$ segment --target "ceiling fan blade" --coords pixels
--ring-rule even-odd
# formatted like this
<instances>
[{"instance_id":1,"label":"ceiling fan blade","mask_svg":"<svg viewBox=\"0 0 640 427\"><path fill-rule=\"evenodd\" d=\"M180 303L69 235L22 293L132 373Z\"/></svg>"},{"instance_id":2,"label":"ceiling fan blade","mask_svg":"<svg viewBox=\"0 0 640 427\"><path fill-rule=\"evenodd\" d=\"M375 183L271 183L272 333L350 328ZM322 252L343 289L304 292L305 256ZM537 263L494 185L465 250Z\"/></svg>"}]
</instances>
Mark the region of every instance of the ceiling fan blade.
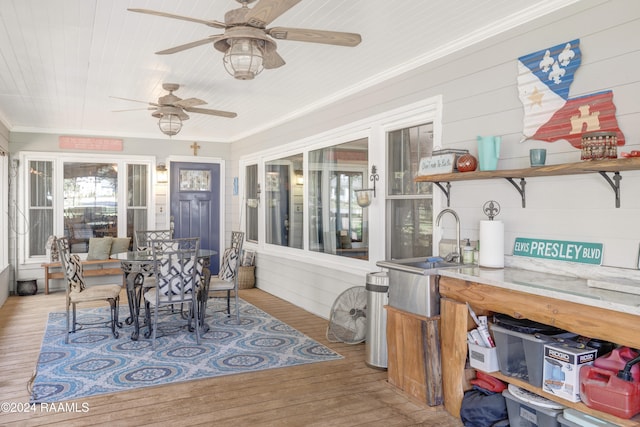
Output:
<instances>
[{"instance_id":1,"label":"ceiling fan blade","mask_svg":"<svg viewBox=\"0 0 640 427\"><path fill-rule=\"evenodd\" d=\"M176 105L183 108L196 107L194 106L202 105L206 104L206 102L202 100L195 98L187 98L189 99L184 99L177 102L174 104Z\"/></svg>"},{"instance_id":2,"label":"ceiling fan blade","mask_svg":"<svg viewBox=\"0 0 640 427\"><path fill-rule=\"evenodd\" d=\"M274 69L285 65L284 59L277 53L274 45L267 43L263 58L263 65L265 69Z\"/></svg>"},{"instance_id":3,"label":"ceiling fan blade","mask_svg":"<svg viewBox=\"0 0 640 427\"><path fill-rule=\"evenodd\" d=\"M196 41L181 45L171 48L156 52L156 54L163 55L176 53L202 45L209 43L213 43L217 38L221 37L221 34L216 36L209 36L208 38Z\"/></svg>"},{"instance_id":4,"label":"ceiling fan blade","mask_svg":"<svg viewBox=\"0 0 640 427\"><path fill-rule=\"evenodd\" d=\"M194 18L173 14L157 11L147 9L130 8L126 9L133 12L148 14L170 18L199 23L212 27L222 29L227 28L225 24L221 22L213 20L206 20Z\"/></svg>"},{"instance_id":5,"label":"ceiling fan blade","mask_svg":"<svg viewBox=\"0 0 640 427\"><path fill-rule=\"evenodd\" d=\"M186 108L185 106L184 110L189 112L196 113L205 114L224 117L231 118L237 117L237 113L217 110L198 108L190 108L192 107Z\"/></svg>"},{"instance_id":6,"label":"ceiling fan blade","mask_svg":"<svg viewBox=\"0 0 640 427\"><path fill-rule=\"evenodd\" d=\"M260 28L263 28L302 0L261 0L247 13L246 18L248 25Z\"/></svg>"},{"instance_id":7,"label":"ceiling fan blade","mask_svg":"<svg viewBox=\"0 0 640 427\"><path fill-rule=\"evenodd\" d=\"M133 99L126 98L113 96L109 96L110 98L128 101L140 103L142 103L157 107L159 106L159 104L150 102L137 100Z\"/></svg>"},{"instance_id":8,"label":"ceiling fan blade","mask_svg":"<svg viewBox=\"0 0 640 427\"><path fill-rule=\"evenodd\" d=\"M336 45L351 47L357 46L361 41L361 35L354 33L340 32L317 30L282 27L275 27L265 31L272 37L279 40L288 40Z\"/></svg>"},{"instance_id":9,"label":"ceiling fan blade","mask_svg":"<svg viewBox=\"0 0 640 427\"><path fill-rule=\"evenodd\" d=\"M158 108L156 107L149 107L145 108L138 108L132 109L116 110L112 110L112 112L127 112L132 111L151 110L155 110Z\"/></svg>"}]
</instances>

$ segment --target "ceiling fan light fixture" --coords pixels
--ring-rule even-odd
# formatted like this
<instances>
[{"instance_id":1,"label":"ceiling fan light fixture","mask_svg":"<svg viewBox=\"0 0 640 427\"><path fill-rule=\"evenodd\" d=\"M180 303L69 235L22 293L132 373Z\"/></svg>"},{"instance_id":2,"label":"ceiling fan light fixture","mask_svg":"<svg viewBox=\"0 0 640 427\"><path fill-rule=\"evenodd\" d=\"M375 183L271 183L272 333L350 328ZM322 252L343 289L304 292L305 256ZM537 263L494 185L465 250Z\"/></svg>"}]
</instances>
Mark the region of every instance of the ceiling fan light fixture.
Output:
<instances>
[{"instance_id":1,"label":"ceiling fan light fixture","mask_svg":"<svg viewBox=\"0 0 640 427\"><path fill-rule=\"evenodd\" d=\"M230 75L237 79L244 80L251 80L264 69L263 62L263 51L259 44L259 40L248 38L234 38L229 40L229 47L224 56L223 60L225 68Z\"/></svg>"},{"instance_id":2,"label":"ceiling fan light fixture","mask_svg":"<svg viewBox=\"0 0 640 427\"><path fill-rule=\"evenodd\" d=\"M179 133L182 127L182 120L178 115L174 114L165 114L160 117L158 122L158 126L163 133L169 136L173 136Z\"/></svg>"}]
</instances>

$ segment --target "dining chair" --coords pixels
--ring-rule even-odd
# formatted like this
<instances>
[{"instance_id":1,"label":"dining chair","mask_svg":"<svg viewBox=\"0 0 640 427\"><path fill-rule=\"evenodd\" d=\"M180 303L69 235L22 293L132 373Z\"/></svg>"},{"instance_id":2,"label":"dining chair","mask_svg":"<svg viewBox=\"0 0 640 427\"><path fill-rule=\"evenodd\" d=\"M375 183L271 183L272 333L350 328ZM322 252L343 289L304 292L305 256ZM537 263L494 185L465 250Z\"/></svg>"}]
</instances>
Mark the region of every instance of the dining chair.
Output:
<instances>
[{"instance_id":1,"label":"dining chair","mask_svg":"<svg viewBox=\"0 0 640 427\"><path fill-rule=\"evenodd\" d=\"M239 325L240 321L238 299L238 274L240 263L240 256L243 244L244 236L244 232L236 231L232 231L231 236L231 243L230 247L226 248L222 256L219 274L211 277L209 282L208 291L208 298L214 297L216 292L226 291L227 307L227 314L230 318L231 314L230 307L231 291L234 291L236 320Z\"/></svg>"},{"instance_id":2,"label":"dining chair","mask_svg":"<svg viewBox=\"0 0 640 427\"><path fill-rule=\"evenodd\" d=\"M169 229L164 230L139 230L135 231L134 238L135 239L134 243L135 249L139 251L146 250L151 250L151 241L156 240L165 240L173 238L173 230Z\"/></svg>"},{"instance_id":3,"label":"dining chair","mask_svg":"<svg viewBox=\"0 0 640 427\"><path fill-rule=\"evenodd\" d=\"M165 240L173 238L173 229L164 229L162 230L136 230L134 234L134 247L136 251L151 251L151 245L154 240ZM140 287L136 292L138 300L138 308L140 305L142 296L148 289L156 286L156 281L153 271L146 273L139 273L134 280L135 287Z\"/></svg>"},{"instance_id":4,"label":"dining chair","mask_svg":"<svg viewBox=\"0 0 640 427\"><path fill-rule=\"evenodd\" d=\"M70 240L66 237L61 237L56 240L66 282L66 332L65 343L69 343L69 335L76 332L76 325L83 325L77 322L76 304L100 301L107 301L110 306L110 324L112 333L115 338L118 338L119 334L116 328L122 326L118 320L119 304L119 296L122 289L122 284L104 284L87 286L84 277L82 262L77 254L71 254Z\"/></svg>"},{"instance_id":5,"label":"dining chair","mask_svg":"<svg viewBox=\"0 0 640 427\"><path fill-rule=\"evenodd\" d=\"M197 345L200 343L200 325L197 320L192 324L193 319L199 319L199 307L197 303L197 295L203 268L203 263L198 257L200 237L186 238L159 240L154 240L151 248L156 282L156 286L144 293L146 321L149 329L147 335L152 337L153 346L155 350L160 307L181 304L185 304L188 308L188 326L189 330L195 329ZM153 309L153 321L150 317ZM164 313L174 313L170 311Z\"/></svg>"}]
</instances>

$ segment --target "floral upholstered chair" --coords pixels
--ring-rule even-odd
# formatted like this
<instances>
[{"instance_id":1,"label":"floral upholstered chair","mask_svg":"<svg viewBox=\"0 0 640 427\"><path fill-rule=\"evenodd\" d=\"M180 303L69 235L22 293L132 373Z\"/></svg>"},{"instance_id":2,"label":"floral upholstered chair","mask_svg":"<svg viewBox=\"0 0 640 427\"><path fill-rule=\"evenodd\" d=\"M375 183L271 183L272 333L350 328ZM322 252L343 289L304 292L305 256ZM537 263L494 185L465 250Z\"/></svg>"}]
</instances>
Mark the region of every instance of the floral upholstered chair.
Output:
<instances>
[{"instance_id":1,"label":"floral upholstered chair","mask_svg":"<svg viewBox=\"0 0 640 427\"><path fill-rule=\"evenodd\" d=\"M79 257L75 254L71 254L69 239L65 237L61 237L56 240L66 282L66 335L65 342L69 344L69 334L76 331L76 326L81 324L77 322L76 304L83 303L101 301L107 301L110 306L110 324L113 336L118 339L119 334L115 327L121 327L121 323L118 321L119 301L119 295L122 289L122 284L113 284L95 285L87 286L84 279L83 266Z\"/></svg>"}]
</instances>

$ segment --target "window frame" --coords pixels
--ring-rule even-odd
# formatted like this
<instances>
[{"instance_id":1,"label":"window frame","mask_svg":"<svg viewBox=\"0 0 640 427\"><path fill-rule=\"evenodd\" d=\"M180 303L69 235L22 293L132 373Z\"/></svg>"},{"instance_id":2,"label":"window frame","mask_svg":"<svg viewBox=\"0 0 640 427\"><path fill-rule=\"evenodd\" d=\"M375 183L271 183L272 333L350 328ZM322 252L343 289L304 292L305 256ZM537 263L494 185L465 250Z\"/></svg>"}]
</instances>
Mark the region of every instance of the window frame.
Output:
<instances>
[{"instance_id":1,"label":"window frame","mask_svg":"<svg viewBox=\"0 0 640 427\"><path fill-rule=\"evenodd\" d=\"M118 222L118 236L126 238L127 230L127 212L128 208L127 191L128 164L143 164L147 166L149 172L147 176L147 225L155 224L155 205L153 201L154 188L153 181L155 166L155 157L149 156L138 156L111 154L44 152L18 152L20 169L18 182L17 201L21 214L16 222L18 233L18 256L20 264L29 264L40 263L46 260L46 255L30 255L29 250L29 232L27 225L29 220L30 192L29 164L33 161L44 161L52 163L53 197L52 205L53 213L53 235L60 236L64 234L63 190L64 181L63 176L64 171L63 165L70 162L91 163L99 162L117 164L118 168L118 185L119 191L117 196L118 204L118 217L125 219Z\"/></svg>"}]
</instances>

